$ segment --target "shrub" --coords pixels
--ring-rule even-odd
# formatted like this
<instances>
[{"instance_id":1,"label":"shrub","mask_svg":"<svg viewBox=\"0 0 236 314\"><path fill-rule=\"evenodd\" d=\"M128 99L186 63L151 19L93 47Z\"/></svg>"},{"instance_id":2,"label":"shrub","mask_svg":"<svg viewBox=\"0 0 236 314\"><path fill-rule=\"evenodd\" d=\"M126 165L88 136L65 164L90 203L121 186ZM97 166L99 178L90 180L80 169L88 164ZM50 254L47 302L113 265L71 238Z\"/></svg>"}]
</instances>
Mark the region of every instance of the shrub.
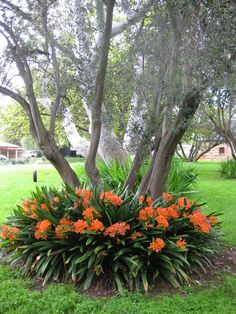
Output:
<instances>
[{"instance_id":1,"label":"shrub","mask_svg":"<svg viewBox=\"0 0 236 314\"><path fill-rule=\"evenodd\" d=\"M32 198L24 201L15 209L13 214L1 228L2 239L1 243L3 259L12 265L18 265L24 274L43 278L44 285L49 279L58 280L70 279L81 284L84 289L88 289L95 278L100 278L105 275L113 279L121 294L125 287L131 289L139 289L141 284L146 292L149 284L154 282L159 278L169 281L172 285L177 286L181 283L189 280L188 272L197 265L203 268L210 263L209 257L213 255L219 247L218 234L217 228L219 224L214 213L205 217L201 212L198 204L192 203L186 198L165 194L154 202L147 196L128 195L126 191L116 193L109 191L99 194L96 190L80 189L74 190L67 185L62 191L43 188L32 194Z\"/></svg>"},{"instance_id":2,"label":"shrub","mask_svg":"<svg viewBox=\"0 0 236 314\"><path fill-rule=\"evenodd\" d=\"M236 160L226 160L228 161L223 161L220 163L220 167L219 171L221 176L225 178L236 178Z\"/></svg>"},{"instance_id":3,"label":"shrub","mask_svg":"<svg viewBox=\"0 0 236 314\"><path fill-rule=\"evenodd\" d=\"M166 190L170 192L176 193L189 191L196 188L197 184L197 174L194 168L188 164L177 158L174 158L172 163L167 182ZM126 161L121 164L116 161L115 159L108 162L104 162L103 160L98 160L97 165L102 179L104 190L115 189L123 187L130 171L132 163L131 157L128 157ZM148 167L150 163L149 159L142 167L139 172L134 190L137 190L138 186L139 186L143 176L145 174ZM82 182L88 185L89 181L84 169L80 168L81 169L77 169L77 173Z\"/></svg>"},{"instance_id":4,"label":"shrub","mask_svg":"<svg viewBox=\"0 0 236 314\"><path fill-rule=\"evenodd\" d=\"M172 163L168 177L166 189L168 192L172 192L176 193L190 191L191 189L195 189L197 186L197 179L198 175L196 172L195 168L193 167L189 164L178 158L173 158Z\"/></svg>"}]
</instances>

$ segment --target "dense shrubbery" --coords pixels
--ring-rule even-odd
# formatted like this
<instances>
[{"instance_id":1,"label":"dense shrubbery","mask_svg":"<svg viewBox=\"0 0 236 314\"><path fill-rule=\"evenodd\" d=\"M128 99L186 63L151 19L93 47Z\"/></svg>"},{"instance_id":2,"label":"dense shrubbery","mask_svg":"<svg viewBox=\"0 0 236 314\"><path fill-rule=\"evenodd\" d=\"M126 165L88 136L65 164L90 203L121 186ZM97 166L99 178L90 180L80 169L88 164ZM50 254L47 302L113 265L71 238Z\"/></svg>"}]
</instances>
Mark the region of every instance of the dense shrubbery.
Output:
<instances>
[{"instance_id":1,"label":"dense shrubbery","mask_svg":"<svg viewBox=\"0 0 236 314\"><path fill-rule=\"evenodd\" d=\"M223 161L221 162L219 171L221 176L225 178L236 178L236 161L234 160L226 160L228 161Z\"/></svg>"},{"instance_id":2,"label":"dense shrubbery","mask_svg":"<svg viewBox=\"0 0 236 314\"><path fill-rule=\"evenodd\" d=\"M1 252L4 260L20 267L25 274L43 278L45 284L49 279L58 280L65 280L71 278L82 285L84 289L88 288L96 277L101 278L105 276L112 279L121 293L124 287L131 289L139 289L141 285L146 291L149 285L161 278L175 286L189 280L188 273L196 266L203 268L210 263L209 257L213 255L219 247L218 233L217 229L219 225L215 213L205 216L200 210L200 205L191 202L186 198L165 194L154 202L150 197L140 197L129 195L125 192L115 194L110 191L101 194L84 189L73 190L67 186L61 191L43 188L32 194L32 199L24 201L2 227L2 233Z\"/></svg>"},{"instance_id":3,"label":"dense shrubbery","mask_svg":"<svg viewBox=\"0 0 236 314\"><path fill-rule=\"evenodd\" d=\"M172 162L171 168L169 174L166 187L166 191L168 191L176 193L189 191L195 189L197 184L197 174L194 168L188 163L183 162L180 158L174 158ZM127 178L131 168L132 162L131 156L122 164L118 163L115 159L107 163L102 160L98 161L97 165L103 182L104 189L116 189L123 186ZM142 178L144 174L145 174L150 162L150 159L141 168L137 177L135 189L136 190L140 184ZM80 168L78 176L84 183L88 184L89 180L86 175L84 170Z\"/></svg>"}]
</instances>

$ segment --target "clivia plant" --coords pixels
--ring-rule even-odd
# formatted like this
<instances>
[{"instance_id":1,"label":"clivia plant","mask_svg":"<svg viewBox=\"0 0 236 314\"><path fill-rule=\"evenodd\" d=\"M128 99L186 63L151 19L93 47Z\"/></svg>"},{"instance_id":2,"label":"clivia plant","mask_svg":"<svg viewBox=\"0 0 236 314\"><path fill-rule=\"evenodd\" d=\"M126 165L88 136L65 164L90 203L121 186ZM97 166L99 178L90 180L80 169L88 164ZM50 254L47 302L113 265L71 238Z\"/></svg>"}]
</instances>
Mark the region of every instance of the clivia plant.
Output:
<instances>
[{"instance_id":1,"label":"clivia plant","mask_svg":"<svg viewBox=\"0 0 236 314\"><path fill-rule=\"evenodd\" d=\"M107 276L112 279L121 294L126 289L133 290L143 288L146 292L150 285L156 283L159 278L169 282L174 286L178 286L182 283L189 281L189 274L193 267L197 266L203 269L211 263L210 258L219 248L219 223L215 213L204 215L201 210L201 206L182 196L177 196L165 193L155 201L148 195L143 196L131 195L126 191L105 191L101 194L96 190L90 190L86 188L74 190L68 185L59 191L54 188L47 189L43 187L35 192L30 199L22 201L22 204L15 209L13 214L1 228L1 250L3 259L12 265L20 266L23 273L27 275L43 278L43 285L49 280L58 280L63 281L71 278L73 282L79 283L84 289L88 289L96 278Z\"/></svg>"}]
</instances>

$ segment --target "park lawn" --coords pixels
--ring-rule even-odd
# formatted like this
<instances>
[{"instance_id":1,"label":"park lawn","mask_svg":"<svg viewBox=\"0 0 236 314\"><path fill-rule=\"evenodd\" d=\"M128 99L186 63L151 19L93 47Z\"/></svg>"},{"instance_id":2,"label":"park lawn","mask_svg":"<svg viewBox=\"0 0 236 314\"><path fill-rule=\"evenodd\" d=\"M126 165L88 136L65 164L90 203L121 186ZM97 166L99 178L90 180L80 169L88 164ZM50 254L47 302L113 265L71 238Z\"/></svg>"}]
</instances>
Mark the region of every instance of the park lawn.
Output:
<instances>
[{"instance_id":1,"label":"park lawn","mask_svg":"<svg viewBox=\"0 0 236 314\"><path fill-rule=\"evenodd\" d=\"M219 218L222 223L222 229L225 235L225 241L230 244L236 246L236 179L225 179L221 178L218 172L219 166L219 162L200 162L193 165L199 174L198 192L194 197L202 202L206 203L206 212L210 212L214 211L222 213L222 216Z\"/></svg>"},{"instance_id":2,"label":"park lawn","mask_svg":"<svg viewBox=\"0 0 236 314\"><path fill-rule=\"evenodd\" d=\"M45 314L50 313L98 313L143 313L147 314L152 313L226 313L232 313L236 312L236 276L224 276L220 285L219 282L210 282L207 288L190 287L185 287L178 293L171 295L162 294L152 299L141 294L127 294L127 296L95 299L77 292L73 286L68 284L50 285L43 291L34 290L32 281L21 279L16 271L10 270L9 267L0 265L0 313L19 313L23 314L34 313L41 313ZM221 219L226 242L232 245L236 245L236 232L235 228L236 222L236 180L224 180L220 178L217 172L220 163L212 163L202 162L195 165L199 173L198 193L193 197L207 203L207 211L219 211L223 213ZM36 188L34 186L48 185L60 186L61 180L54 169L49 165L38 165L38 184L32 183L32 172L35 166L16 166L12 169L0 167L0 222L4 222L4 220L16 203L30 195L29 191ZM83 163L75 163L75 169L83 167Z\"/></svg>"}]
</instances>

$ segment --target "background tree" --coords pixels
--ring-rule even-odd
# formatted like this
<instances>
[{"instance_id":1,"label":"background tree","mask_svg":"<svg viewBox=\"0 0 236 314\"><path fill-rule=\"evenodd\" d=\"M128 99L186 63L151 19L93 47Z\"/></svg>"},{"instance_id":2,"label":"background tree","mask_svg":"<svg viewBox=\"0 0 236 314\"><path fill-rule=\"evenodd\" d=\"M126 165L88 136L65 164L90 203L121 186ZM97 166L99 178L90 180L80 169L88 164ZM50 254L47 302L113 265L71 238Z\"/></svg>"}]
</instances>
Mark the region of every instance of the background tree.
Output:
<instances>
[{"instance_id":1,"label":"background tree","mask_svg":"<svg viewBox=\"0 0 236 314\"><path fill-rule=\"evenodd\" d=\"M33 3L29 2L24 4L29 12L33 11L34 17L42 31L39 34L30 22L24 16L28 14L20 11L12 10L12 4L7 1L1 1L0 33L4 37L7 45L1 57L2 67L6 62L10 68L12 63L17 69L25 90L23 94L18 91L11 86L11 81L8 76L10 72L2 71L2 84L0 87L0 92L5 95L10 97L20 104L26 113L29 119L30 131L38 146L45 156L54 166L62 177L63 181L74 186L78 185L79 181L76 175L61 153L55 141L55 131L57 114L62 100L66 92L61 83L60 62L59 64L58 53L54 44L54 34L51 32L54 26L54 22L50 13L54 13L57 7L53 6L54 1L38 1ZM50 108L48 108L49 113L48 130L44 123L40 112L39 103L37 99L39 95L34 84L34 77L41 75L42 80L45 74L49 77L53 83L48 85L47 91L51 101Z\"/></svg>"}]
</instances>

